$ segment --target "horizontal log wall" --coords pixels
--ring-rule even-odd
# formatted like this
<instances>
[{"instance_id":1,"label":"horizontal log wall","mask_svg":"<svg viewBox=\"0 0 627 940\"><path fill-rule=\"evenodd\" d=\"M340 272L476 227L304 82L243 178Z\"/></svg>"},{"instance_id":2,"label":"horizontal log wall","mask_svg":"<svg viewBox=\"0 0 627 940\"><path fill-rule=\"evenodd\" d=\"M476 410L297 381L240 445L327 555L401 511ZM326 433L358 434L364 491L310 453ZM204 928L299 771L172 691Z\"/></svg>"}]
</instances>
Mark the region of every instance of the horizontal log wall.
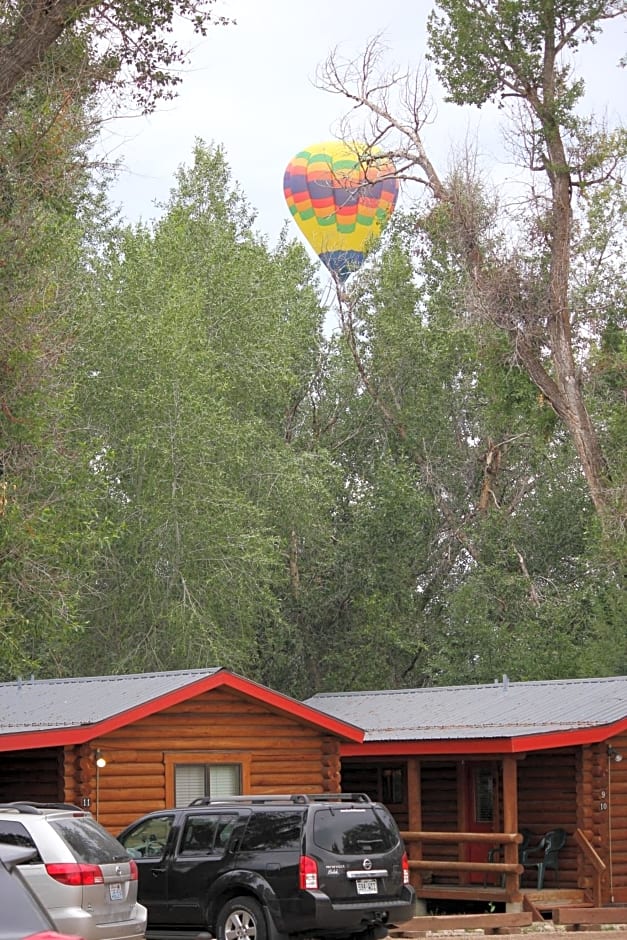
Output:
<instances>
[{"instance_id":1,"label":"horizontal log wall","mask_svg":"<svg viewBox=\"0 0 627 940\"><path fill-rule=\"evenodd\" d=\"M344 792L362 792L367 794L372 800L385 803L395 819L400 829L409 829L409 817L407 797L406 766L402 763L387 759L375 760L367 763L348 758L342 761L341 776L341 787ZM400 803L393 803L387 798L383 787L382 774L389 768L401 769L405 776L405 784L403 798Z\"/></svg>"},{"instance_id":2,"label":"horizontal log wall","mask_svg":"<svg viewBox=\"0 0 627 940\"><path fill-rule=\"evenodd\" d=\"M607 760L607 747L604 743L587 746L582 749L578 773L579 804L578 809L578 824L593 849L607 866L609 861L609 815L607 811L601 811L601 806L607 801L608 791ZM578 860L578 885L592 895L595 884L595 872L592 863L586 860L584 853L580 852ZM594 899L600 903L606 903L609 897L609 883L606 870L601 877L601 899Z\"/></svg>"},{"instance_id":3,"label":"horizontal log wall","mask_svg":"<svg viewBox=\"0 0 627 940\"><path fill-rule=\"evenodd\" d=\"M43 748L34 750L0 753L0 803L28 799L39 802L55 802L64 799L62 783L63 773L63 748Z\"/></svg>"},{"instance_id":4,"label":"horizontal log wall","mask_svg":"<svg viewBox=\"0 0 627 940\"><path fill-rule=\"evenodd\" d=\"M74 776L66 781L66 791L76 800L90 798L92 811L106 828L115 833L144 813L167 807L167 794L173 789L166 779L166 765L176 763L177 755L200 755L204 762L240 763L244 768L244 788L251 793L338 792L340 785L339 740L256 701L219 688L171 707L118 730L66 756L66 767L74 766ZM95 749L100 749L107 760L106 766L98 771L94 762Z\"/></svg>"},{"instance_id":5,"label":"horizontal log wall","mask_svg":"<svg viewBox=\"0 0 627 940\"><path fill-rule=\"evenodd\" d=\"M577 748L564 748L553 751L540 751L528 754L518 765L518 809L519 829L527 828L537 835L539 840L544 833L555 828L564 828L569 835L566 845L559 855L559 888L576 888L578 884L578 851L573 835L578 823L577 799L578 779ZM549 869L545 878L545 887L553 887L556 883L555 871ZM529 870L524 877L523 886L532 886L536 877L535 870Z\"/></svg>"},{"instance_id":6,"label":"horizontal log wall","mask_svg":"<svg viewBox=\"0 0 627 940\"><path fill-rule=\"evenodd\" d=\"M627 733L612 739L582 749L580 780L579 825L585 835L607 867L602 876L602 903L627 903ZM593 883L594 872L590 863L581 854L579 870L581 886L589 891Z\"/></svg>"},{"instance_id":7,"label":"horizontal log wall","mask_svg":"<svg viewBox=\"0 0 627 940\"><path fill-rule=\"evenodd\" d=\"M458 794L458 763L431 761L425 758L421 763L421 781L420 785L421 795L422 827L424 831L457 831L459 827ZM428 858L446 861L458 860L458 845L451 843L430 843L423 847L423 855ZM450 883L458 881L458 873L433 873L430 877L433 883L441 882ZM423 882L427 881L428 876L424 875Z\"/></svg>"},{"instance_id":8,"label":"horizontal log wall","mask_svg":"<svg viewBox=\"0 0 627 940\"><path fill-rule=\"evenodd\" d=\"M608 843L611 848L611 857L609 866L608 891L608 899L617 903L627 903L627 733L613 739L609 742L616 755L608 754L606 747L604 756L607 761L608 779L608 805L607 814ZM619 756L623 760L615 761L614 756Z\"/></svg>"}]
</instances>

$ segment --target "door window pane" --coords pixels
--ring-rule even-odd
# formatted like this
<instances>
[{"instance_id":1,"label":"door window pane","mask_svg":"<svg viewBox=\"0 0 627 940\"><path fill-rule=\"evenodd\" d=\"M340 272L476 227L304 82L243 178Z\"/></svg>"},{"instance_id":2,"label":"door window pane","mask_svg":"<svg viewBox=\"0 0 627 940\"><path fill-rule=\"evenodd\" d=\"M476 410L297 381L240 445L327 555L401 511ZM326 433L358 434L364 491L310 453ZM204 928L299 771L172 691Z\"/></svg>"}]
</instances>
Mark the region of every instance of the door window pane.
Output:
<instances>
[{"instance_id":1,"label":"door window pane","mask_svg":"<svg viewBox=\"0 0 627 940\"><path fill-rule=\"evenodd\" d=\"M301 833L303 821L303 811L275 811L269 810L251 815L242 841L241 852L267 851L293 851L299 849L301 841Z\"/></svg>"},{"instance_id":2,"label":"door window pane","mask_svg":"<svg viewBox=\"0 0 627 940\"><path fill-rule=\"evenodd\" d=\"M491 770L482 768L476 771L475 782L475 816L476 822L483 822L487 823L493 821L494 809L494 778Z\"/></svg>"},{"instance_id":3,"label":"door window pane","mask_svg":"<svg viewBox=\"0 0 627 940\"><path fill-rule=\"evenodd\" d=\"M173 814L161 817L152 817L139 823L136 827L129 831L124 838L123 845L132 857L161 857L169 836L174 819Z\"/></svg>"}]
</instances>

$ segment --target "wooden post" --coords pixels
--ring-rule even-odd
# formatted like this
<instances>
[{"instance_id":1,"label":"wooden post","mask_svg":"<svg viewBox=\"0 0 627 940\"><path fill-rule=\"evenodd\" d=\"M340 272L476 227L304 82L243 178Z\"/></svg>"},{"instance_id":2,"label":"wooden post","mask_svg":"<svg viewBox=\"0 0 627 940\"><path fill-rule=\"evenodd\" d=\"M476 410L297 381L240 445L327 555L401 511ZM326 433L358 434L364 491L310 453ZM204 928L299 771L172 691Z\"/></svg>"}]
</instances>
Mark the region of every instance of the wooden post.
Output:
<instances>
[{"instance_id":1,"label":"wooden post","mask_svg":"<svg viewBox=\"0 0 627 940\"><path fill-rule=\"evenodd\" d=\"M505 832L514 833L518 831L517 765L517 759L512 756L505 756L503 760L503 828ZM520 875L514 871L506 874L505 880L508 902L507 910L511 910L510 904L514 903L518 907L521 901L520 884ZM518 860L518 845L514 843L505 843L504 848L504 858L506 863L516 864Z\"/></svg>"},{"instance_id":2,"label":"wooden post","mask_svg":"<svg viewBox=\"0 0 627 940\"><path fill-rule=\"evenodd\" d=\"M420 760L416 757L409 757L407 761L407 791L408 813L408 827L410 831L422 831ZM407 844L408 855L411 860L422 860L422 842L413 840ZM418 888L422 886L422 875L420 871L410 870L410 875L413 887Z\"/></svg>"}]
</instances>

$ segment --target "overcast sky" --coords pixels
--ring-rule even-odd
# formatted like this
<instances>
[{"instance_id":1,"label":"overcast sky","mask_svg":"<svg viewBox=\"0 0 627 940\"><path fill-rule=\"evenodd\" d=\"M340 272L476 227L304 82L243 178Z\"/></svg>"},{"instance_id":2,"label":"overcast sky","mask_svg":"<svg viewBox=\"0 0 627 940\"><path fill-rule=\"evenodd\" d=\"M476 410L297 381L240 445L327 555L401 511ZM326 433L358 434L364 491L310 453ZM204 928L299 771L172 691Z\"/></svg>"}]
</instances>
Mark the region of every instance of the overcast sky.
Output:
<instances>
[{"instance_id":1,"label":"overcast sky","mask_svg":"<svg viewBox=\"0 0 627 940\"><path fill-rule=\"evenodd\" d=\"M313 87L316 68L336 46L343 56L357 56L376 33L384 35L390 64L418 67L425 56L425 23L432 4L429 0L287 0L219 0L216 9L236 19L238 25L211 28L205 40L195 39L190 61L176 100L163 104L154 116L123 118L107 124L102 145L109 157L123 160L123 168L111 196L128 221L151 220L160 214L154 203L165 201L174 183L174 173L181 164L190 164L195 137L222 145L234 177L258 215L257 228L273 242L289 216L282 190L283 170L293 155L309 144L333 138L337 120L347 111L345 101ZM484 163L497 162L500 146L497 109L459 109L439 102L436 121L426 130L427 142L441 172L446 168L447 155L468 136L477 141ZM586 55L586 76L595 108L607 108L612 121L627 111L627 70L618 69L618 60L627 50L626 21L614 21L595 51ZM507 168L498 178L507 178Z\"/></svg>"}]
</instances>

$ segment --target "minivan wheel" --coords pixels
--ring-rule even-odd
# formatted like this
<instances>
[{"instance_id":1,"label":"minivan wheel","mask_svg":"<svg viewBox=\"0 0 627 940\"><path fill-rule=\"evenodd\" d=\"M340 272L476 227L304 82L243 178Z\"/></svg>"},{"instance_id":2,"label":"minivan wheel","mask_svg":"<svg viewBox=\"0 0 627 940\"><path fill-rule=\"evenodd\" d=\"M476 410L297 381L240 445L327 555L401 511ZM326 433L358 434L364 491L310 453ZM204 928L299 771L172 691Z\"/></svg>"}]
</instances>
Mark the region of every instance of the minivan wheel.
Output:
<instances>
[{"instance_id":1,"label":"minivan wheel","mask_svg":"<svg viewBox=\"0 0 627 940\"><path fill-rule=\"evenodd\" d=\"M225 903L219 912L216 923L216 932L217 940L267 940L267 932L266 923L262 907L255 899L245 896L241 896L232 899Z\"/></svg>"}]
</instances>

